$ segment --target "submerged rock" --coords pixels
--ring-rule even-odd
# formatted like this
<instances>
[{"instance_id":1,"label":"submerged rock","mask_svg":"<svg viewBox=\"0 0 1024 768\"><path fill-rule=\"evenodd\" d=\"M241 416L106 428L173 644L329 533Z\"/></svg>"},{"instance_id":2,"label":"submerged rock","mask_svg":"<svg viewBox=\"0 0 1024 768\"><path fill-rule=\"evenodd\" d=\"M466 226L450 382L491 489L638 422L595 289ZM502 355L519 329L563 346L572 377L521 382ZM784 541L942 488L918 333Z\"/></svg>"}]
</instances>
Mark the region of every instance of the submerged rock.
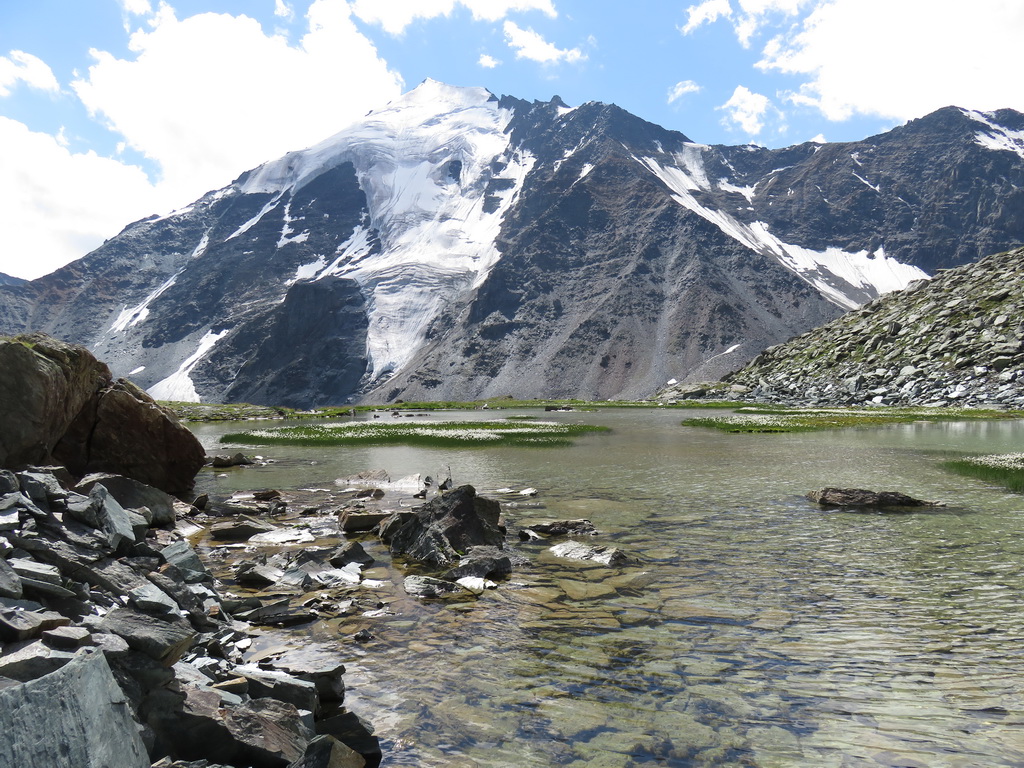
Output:
<instances>
[{"instance_id":1,"label":"submerged rock","mask_svg":"<svg viewBox=\"0 0 1024 768\"><path fill-rule=\"evenodd\" d=\"M524 540L534 538L524 531L528 531L546 536L587 535L593 535L597 533L597 529L591 521L584 519L569 520L541 523L525 526L524 530L520 532L520 538Z\"/></svg>"},{"instance_id":2,"label":"submerged rock","mask_svg":"<svg viewBox=\"0 0 1024 768\"><path fill-rule=\"evenodd\" d=\"M435 598L471 595L473 591L459 583L426 576L410 575L405 578L404 587L407 593L416 597Z\"/></svg>"},{"instance_id":3,"label":"submerged rock","mask_svg":"<svg viewBox=\"0 0 1024 768\"><path fill-rule=\"evenodd\" d=\"M897 492L884 491L880 492L861 489L837 488L830 487L807 494L808 499L820 505L827 507L872 508L918 508L939 506L934 502L925 501Z\"/></svg>"}]
</instances>

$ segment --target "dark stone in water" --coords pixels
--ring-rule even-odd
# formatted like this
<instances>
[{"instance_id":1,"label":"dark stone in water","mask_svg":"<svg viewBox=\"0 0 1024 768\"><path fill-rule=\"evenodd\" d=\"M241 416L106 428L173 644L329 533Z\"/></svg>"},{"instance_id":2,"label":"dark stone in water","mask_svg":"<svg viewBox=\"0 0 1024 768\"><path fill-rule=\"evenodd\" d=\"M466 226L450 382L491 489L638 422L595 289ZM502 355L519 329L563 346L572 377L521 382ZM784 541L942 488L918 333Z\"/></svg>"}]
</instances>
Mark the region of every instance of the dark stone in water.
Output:
<instances>
[{"instance_id":1,"label":"dark stone in water","mask_svg":"<svg viewBox=\"0 0 1024 768\"><path fill-rule=\"evenodd\" d=\"M597 529L591 521L584 519L578 519L543 523L526 526L526 530L547 536L578 535L592 535L597 534ZM523 538L521 532L519 537ZM531 538L527 533L527 538Z\"/></svg>"},{"instance_id":2,"label":"dark stone in water","mask_svg":"<svg viewBox=\"0 0 1024 768\"><path fill-rule=\"evenodd\" d=\"M807 494L808 499L823 506L830 507L871 508L917 508L938 506L933 502L920 500L898 492L883 491L879 492L861 489L845 489L829 487Z\"/></svg>"},{"instance_id":3,"label":"dark stone in water","mask_svg":"<svg viewBox=\"0 0 1024 768\"><path fill-rule=\"evenodd\" d=\"M426 598L440 598L452 596L467 596L472 594L468 589L454 582L427 576L412 575L405 578L404 587L407 593L414 596Z\"/></svg>"},{"instance_id":4,"label":"dark stone in water","mask_svg":"<svg viewBox=\"0 0 1024 768\"><path fill-rule=\"evenodd\" d=\"M242 516L238 520L216 523L211 527L210 533L213 538L219 541L245 541L255 535L275 530L275 527L246 516Z\"/></svg>"},{"instance_id":5,"label":"dark stone in water","mask_svg":"<svg viewBox=\"0 0 1024 768\"><path fill-rule=\"evenodd\" d=\"M440 577L444 580L454 582L466 577L473 577L486 579L491 578L503 578L512 574L512 563L510 557L483 557L463 561L456 567L446 572Z\"/></svg>"},{"instance_id":6,"label":"dark stone in water","mask_svg":"<svg viewBox=\"0 0 1024 768\"><path fill-rule=\"evenodd\" d=\"M374 562L374 558L368 554L358 542L348 542L329 554L327 560L334 568L343 568L344 566L354 562L369 566Z\"/></svg>"},{"instance_id":7,"label":"dark stone in water","mask_svg":"<svg viewBox=\"0 0 1024 768\"><path fill-rule=\"evenodd\" d=\"M210 462L214 468L228 468L236 466L253 465L254 461L245 456L240 452L231 456L217 455L211 458Z\"/></svg>"},{"instance_id":8,"label":"dark stone in water","mask_svg":"<svg viewBox=\"0 0 1024 768\"><path fill-rule=\"evenodd\" d=\"M324 718L316 723L316 734L321 735L331 735L354 750L362 755L366 762L367 768L378 768L382 759L382 754L378 738L374 734L373 727L353 712L343 711L332 716Z\"/></svg>"},{"instance_id":9,"label":"dark stone in water","mask_svg":"<svg viewBox=\"0 0 1024 768\"><path fill-rule=\"evenodd\" d=\"M500 506L496 501L477 496L473 486L464 485L436 497L423 506L415 515L391 535L389 547L392 554L403 555L436 567L444 567L453 563L471 547L479 545L502 545L505 531L499 526Z\"/></svg>"}]
</instances>

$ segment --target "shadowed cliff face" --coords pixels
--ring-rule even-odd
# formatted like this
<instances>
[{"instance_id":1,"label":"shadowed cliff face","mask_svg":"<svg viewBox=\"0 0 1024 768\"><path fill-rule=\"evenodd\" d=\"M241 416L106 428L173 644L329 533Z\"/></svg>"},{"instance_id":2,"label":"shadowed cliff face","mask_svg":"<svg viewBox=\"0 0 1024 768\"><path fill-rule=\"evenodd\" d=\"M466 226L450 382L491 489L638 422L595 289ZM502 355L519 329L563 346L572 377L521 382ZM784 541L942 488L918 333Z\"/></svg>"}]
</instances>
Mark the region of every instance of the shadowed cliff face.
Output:
<instances>
[{"instance_id":1,"label":"shadowed cliff face","mask_svg":"<svg viewBox=\"0 0 1024 768\"><path fill-rule=\"evenodd\" d=\"M763 350L942 267L969 262L1024 241L1024 142L1018 140L1024 116L1012 111L980 114L949 107L864 142L779 149L703 146L609 105L528 102L429 82L319 145L266 164L172 215L139 221L78 262L24 286L0 286L0 331L42 330L85 345L159 399L241 401L302 407L351 401L492 396L647 397L670 380L703 381L737 368Z\"/></svg>"}]
</instances>

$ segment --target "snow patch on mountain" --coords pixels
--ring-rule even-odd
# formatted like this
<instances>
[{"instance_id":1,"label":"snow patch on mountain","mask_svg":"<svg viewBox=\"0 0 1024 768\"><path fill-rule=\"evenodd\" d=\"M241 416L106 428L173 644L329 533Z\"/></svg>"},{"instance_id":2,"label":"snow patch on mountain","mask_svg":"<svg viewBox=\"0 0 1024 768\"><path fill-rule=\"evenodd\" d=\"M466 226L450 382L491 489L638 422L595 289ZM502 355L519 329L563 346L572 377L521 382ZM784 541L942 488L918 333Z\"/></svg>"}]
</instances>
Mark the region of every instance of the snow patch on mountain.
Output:
<instances>
[{"instance_id":1,"label":"snow patch on mountain","mask_svg":"<svg viewBox=\"0 0 1024 768\"><path fill-rule=\"evenodd\" d=\"M994 114L968 110L963 110L964 114L985 125L988 130L980 132L975 135L976 143L988 149L999 151L1007 151L1012 152L1024 159L1024 131L1018 131L1006 128L994 122Z\"/></svg>"},{"instance_id":2,"label":"snow patch on mountain","mask_svg":"<svg viewBox=\"0 0 1024 768\"><path fill-rule=\"evenodd\" d=\"M210 240L209 235L209 230L203 236L191 254L189 259L194 259L204 254L209 245Z\"/></svg>"},{"instance_id":3,"label":"snow patch on mountain","mask_svg":"<svg viewBox=\"0 0 1024 768\"><path fill-rule=\"evenodd\" d=\"M754 196L756 187L752 186L746 186L742 187L732 184L726 178L718 179L718 188L723 191L739 194L751 202Z\"/></svg>"},{"instance_id":4,"label":"snow patch on mountain","mask_svg":"<svg viewBox=\"0 0 1024 768\"><path fill-rule=\"evenodd\" d=\"M230 240L240 236L257 224L265 215L276 208L280 201L283 193L279 193L271 200L264 205L260 212L240 226L237 230L227 237L225 240Z\"/></svg>"},{"instance_id":5,"label":"snow patch on mountain","mask_svg":"<svg viewBox=\"0 0 1024 768\"><path fill-rule=\"evenodd\" d=\"M774 256L785 266L813 286L836 305L849 309L858 308L864 299L903 288L914 280L929 277L916 266L907 265L885 256L883 248L870 255L866 250L851 254L836 247L818 251L786 243L770 232L765 222L742 223L723 211L709 208L699 202L693 193L706 189L707 177L702 167L698 168L693 154L672 156L684 167L667 166L650 157L633 157L647 168L669 188L678 203L717 226L726 234L758 253Z\"/></svg>"},{"instance_id":6,"label":"snow patch on mountain","mask_svg":"<svg viewBox=\"0 0 1024 768\"><path fill-rule=\"evenodd\" d=\"M360 284L369 310L368 353L371 382L401 368L421 346L427 326L441 309L462 292L479 285L500 257L496 242L502 218L516 198L535 160L530 154L510 148L510 136L505 131L512 116L511 110L500 108L495 97L483 88L460 88L428 81L326 141L256 169L242 184L242 192L276 194L256 220L286 192L293 192L327 169L351 161L367 199L369 218L367 227L359 227L328 265L325 255L297 270L294 279L321 279L334 273L349 276ZM492 180L502 181L497 187L488 187Z\"/></svg>"},{"instance_id":7,"label":"snow patch on mountain","mask_svg":"<svg viewBox=\"0 0 1024 768\"><path fill-rule=\"evenodd\" d=\"M166 281L154 290L141 302L132 308L124 306L106 334L117 334L144 321L149 313L149 307L151 303L173 286L186 267L182 267Z\"/></svg>"},{"instance_id":8,"label":"snow patch on mountain","mask_svg":"<svg viewBox=\"0 0 1024 768\"><path fill-rule=\"evenodd\" d=\"M225 330L218 333L207 331L200 341L198 348L193 354L184 360L175 373L152 386L147 391L153 398L159 400L185 402L200 402L201 399L191 379L190 374L195 367L213 348L218 340L227 334L229 330Z\"/></svg>"},{"instance_id":9,"label":"snow patch on mountain","mask_svg":"<svg viewBox=\"0 0 1024 768\"><path fill-rule=\"evenodd\" d=\"M871 189L877 193L880 193L880 186L872 184L866 179L855 172L854 171L853 176Z\"/></svg>"}]
</instances>

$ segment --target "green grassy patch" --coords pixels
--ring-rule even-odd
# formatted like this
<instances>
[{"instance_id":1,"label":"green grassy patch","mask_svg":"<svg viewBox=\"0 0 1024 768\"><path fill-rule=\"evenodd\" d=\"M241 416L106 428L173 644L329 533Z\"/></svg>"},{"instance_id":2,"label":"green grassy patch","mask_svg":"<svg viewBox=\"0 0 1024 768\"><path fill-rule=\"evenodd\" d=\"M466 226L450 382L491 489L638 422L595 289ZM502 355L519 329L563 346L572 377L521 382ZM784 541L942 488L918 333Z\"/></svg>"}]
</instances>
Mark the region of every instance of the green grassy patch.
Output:
<instances>
[{"instance_id":1,"label":"green grassy patch","mask_svg":"<svg viewBox=\"0 0 1024 768\"><path fill-rule=\"evenodd\" d=\"M1000 485L1015 493L1024 493L1024 453L972 456L946 461L941 464L943 468L956 473L980 479L993 484Z\"/></svg>"},{"instance_id":2,"label":"green grassy patch","mask_svg":"<svg viewBox=\"0 0 1024 768\"><path fill-rule=\"evenodd\" d=\"M537 421L526 424L504 421L467 422L405 423L396 424L364 422L293 426L263 429L225 435L221 438L221 442L251 445L298 445L309 446L402 444L432 447L491 447L503 445L540 447L571 445L571 438L589 432L609 431L607 427L588 425Z\"/></svg>"},{"instance_id":3,"label":"green grassy patch","mask_svg":"<svg viewBox=\"0 0 1024 768\"><path fill-rule=\"evenodd\" d=\"M859 427L873 427L922 421L975 420L1023 418L1023 412L952 408L828 408L824 409L757 406L737 408L733 414L683 420L683 426L712 428L731 433L772 433L817 431Z\"/></svg>"}]
</instances>

